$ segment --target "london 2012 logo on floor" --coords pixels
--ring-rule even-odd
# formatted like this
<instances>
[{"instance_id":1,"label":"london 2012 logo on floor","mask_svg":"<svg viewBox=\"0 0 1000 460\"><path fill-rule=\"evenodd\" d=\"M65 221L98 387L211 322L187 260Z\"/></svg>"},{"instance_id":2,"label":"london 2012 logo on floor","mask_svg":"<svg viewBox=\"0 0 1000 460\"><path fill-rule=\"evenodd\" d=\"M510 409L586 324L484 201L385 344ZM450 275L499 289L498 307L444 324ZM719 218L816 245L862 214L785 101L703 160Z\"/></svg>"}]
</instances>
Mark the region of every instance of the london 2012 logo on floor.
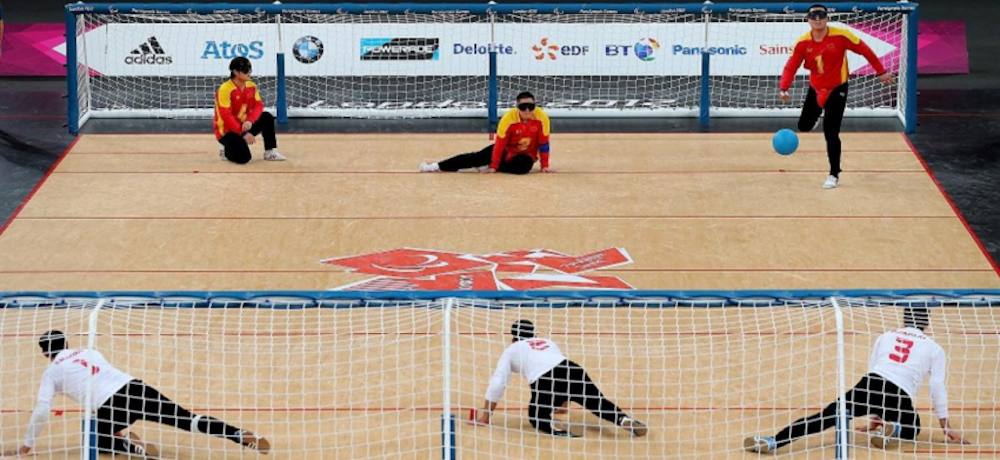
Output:
<instances>
[{"instance_id":1,"label":"london 2012 logo on floor","mask_svg":"<svg viewBox=\"0 0 1000 460\"><path fill-rule=\"evenodd\" d=\"M548 249L533 249L484 254L472 254L410 248L400 248L388 251L320 260L321 264L333 267L340 267L351 273L374 275L374 277L334 288L339 291L495 291L553 289L588 289L633 290L632 286L615 276L605 276L587 273L633 263L627 251L622 248L610 248L584 255L571 255Z\"/></svg>"}]
</instances>

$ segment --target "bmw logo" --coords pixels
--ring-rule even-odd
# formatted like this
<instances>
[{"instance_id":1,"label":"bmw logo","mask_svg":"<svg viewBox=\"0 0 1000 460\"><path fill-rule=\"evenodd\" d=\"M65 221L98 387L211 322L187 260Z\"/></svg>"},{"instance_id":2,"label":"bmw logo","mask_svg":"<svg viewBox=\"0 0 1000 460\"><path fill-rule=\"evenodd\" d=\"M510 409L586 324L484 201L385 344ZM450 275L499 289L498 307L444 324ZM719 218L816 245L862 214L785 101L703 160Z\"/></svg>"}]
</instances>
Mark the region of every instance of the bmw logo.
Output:
<instances>
[{"instance_id":1,"label":"bmw logo","mask_svg":"<svg viewBox=\"0 0 1000 460\"><path fill-rule=\"evenodd\" d=\"M310 64L316 62L322 57L324 50L323 44L318 38L311 36L303 36L294 43L293 50L294 57L300 62L306 64Z\"/></svg>"}]
</instances>

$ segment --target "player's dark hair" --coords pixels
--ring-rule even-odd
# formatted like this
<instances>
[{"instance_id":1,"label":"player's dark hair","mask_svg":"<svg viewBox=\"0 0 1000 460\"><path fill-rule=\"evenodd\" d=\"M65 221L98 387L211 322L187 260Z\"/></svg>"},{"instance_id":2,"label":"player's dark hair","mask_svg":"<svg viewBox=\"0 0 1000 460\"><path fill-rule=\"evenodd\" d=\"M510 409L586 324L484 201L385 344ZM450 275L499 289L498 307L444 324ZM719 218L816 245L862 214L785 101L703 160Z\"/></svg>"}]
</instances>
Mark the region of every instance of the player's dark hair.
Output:
<instances>
[{"instance_id":1,"label":"player's dark hair","mask_svg":"<svg viewBox=\"0 0 1000 460\"><path fill-rule=\"evenodd\" d=\"M904 327L911 327L919 329L922 331L926 329L929 325L929 310L925 307L914 307L910 306L905 308L903 314L903 321Z\"/></svg>"},{"instance_id":2,"label":"player's dark hair","mask_svg":"<svg viewBox=\"0 0 1000 460\"><path fill-rule=\"evenodd\" d=\"M51 330L44 333L39 340L39 345L43 353L47 356L51 356L65 349L66 349L66 338L63 332L56 330Z\"/></svg>"},{"instance_id":3,"label":"player's dark hair","mask_svg":"<svg viewBox=\"0 0 1000 460\"><path fill-rule=\"evenodd\" d=\"M533 338L535 335L535 328L532 322L523 318L514 323L511 327L511 333L514 338L514 341Z\"/></svg>"},{"instance_id":4,"label":"player's dark hair","mask_svg":"<svg viewBox=\"0 0 1000 460\"><path fill-rule=\"evenodd\" d=\"M516 98L515 101L519 101L522 99L526 99L530 98L530 99L534 100L534 98L533 94L527 91L526 91L519 93Z\"/></svg>"},{"instance_id":5,"label":"player's dark hair","mask_svg":"<svg viewBox=\"0 0 1000 460\"><path fill-rule=\"evenodd\" d=\"M247 73L252 69L251 63L249 59L245 57L237 57L232 59L229 66L230 73L230 78L235 78L235 72Z\"/></svg>"},{"instance_id":6,"label":"player's dark hair","mask_svg":"<svg viewBox=\"0 0 1000 460\"><path fill-rule=\"evenodd\" d=\"M822 11L828 12L828 8L825 5L821 4L813 4L813 5L809 7L807 11L810 11L814 9L815 8L821 8L824 10Z\"/></svg>"}]
</instances>

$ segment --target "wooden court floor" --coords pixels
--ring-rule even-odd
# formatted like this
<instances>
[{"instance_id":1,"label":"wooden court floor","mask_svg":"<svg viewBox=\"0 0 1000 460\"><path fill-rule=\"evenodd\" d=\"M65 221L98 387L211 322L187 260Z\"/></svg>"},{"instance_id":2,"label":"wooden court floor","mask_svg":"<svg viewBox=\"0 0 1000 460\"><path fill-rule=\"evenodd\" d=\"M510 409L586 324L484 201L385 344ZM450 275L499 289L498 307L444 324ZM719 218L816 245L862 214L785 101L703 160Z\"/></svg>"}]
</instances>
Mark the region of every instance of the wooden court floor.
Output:
<instances>
[{"instance_id":1,"label":"wooden court floor","mask_svg":"<svg viewBox=\"0 0 1000 460\"><path fill-rule=\"evenodd\" d=\"M418 163L484 147L485 135L376 134L279 136L279 145L290 161L240 166L219 161L211 137L178 135L83 135L0 236L0 291L327 290L372 278L318 262L324 259L409 248L468 254L485 254L541 248L579 256L612 247L626 249L633 262L588 273L617 277L634 288L647 290L999 288L1000 277L900 134L844 134L843 187L822 190L827 167L821 134L803 134L799 153L784 158L772 152L767 134L561 134L553 139L553 175L420 174ZM240 339L238 349L193 356L182 368L175 359L139 359L153 349L172 358L190 352L192 344L168 335L145 340L111 337L97 344L101 350L131 349L111 360L160 385L179 401L276 438L275 458L440 458L440 402L424 396L442 370L437 362L413 358L414 351L439 347L435 334L389 343L375 341L361 354L347 342L285 338L281 340ZM458 424L458 458L756 458L738 449L742 436L775 430L791 416L803 415L836 395L827 383L816 389L784 381L768 402L734 400L738 387L765 388L768 383L746 377L746 369L721 366L684 374L695 343L714 349L730 345L726 335L692 342L651 337L658 351L622 359L620 338L561 337L572 357L595 370L603 390L657 429L645 439L630 439L617 430L588 430L583 438L571 441L535 436L524 417L526 385L514 378L495 426L486 428ZM943 445L927 414L925 440L885 454L858 447L854 458L995 458L995 377L986 372L961 393L972 409L955 414L963 429L975 432L976 448L963 450ZM21 437L44 364L33 341L40 323L13 319L4 311L3 356L17 356L16 373L3 372L3 388L18 387L14 400L4 395L2 433L4 444ZM484 385L505 341L458 340L475 350L455 367L471 377L457 384L452 400L462 409L481 404ZM249 455L222 441L143 425L136 429L164 446L167 458L228 458ZM75 455L78 412L68 411L50 423L51 459ZM791 459L831 458L830 433L797 443ZM762 342L733 352L740 356L781 358L788 348ZM703 322L644 317L625 320L691 330ZM189 328L214 322L197 313L162 323ZM223 382L242 381L244 386L220 385L205 377L193 385L178 379L210 371ZM469 332L504 330L509 317L492 324L470 324ZM222 324L254 323L274 328L274 321L231 317ZM323 327L325 320L286 325L291 332ZM657 382L657 388L637 394L631 380ZM700 382L706 374L724 385L706 393ZM985 337L976 352L998 349L994 337ZM605 356L584 354L594 344L604 344ZM695 398L700 404L692 407L669 398ZM350 319L351 327L374 327L364 319ZM857 337L861 355L873 337ZM440 325L428 319L422 331L436 331ZM954 353L961 355L969 341L957 341ZM344 383L360 374L363 388ZM326 352L310 356L310 345Z\"/></svg>"},{"instance_id":2,"label":"wooden court floor","mask_svg":"<svg viewBox=\"0 0 1000 460\"><path fill-rule=\"evenodd\" d=\"M772 152L768 134L560 134L553 139L553 175L418 174L418 163L480 148L488 143L483 135L406 134L282 135L278 145L290 158L281 164L255 160L245 167L218 160L212 137L196 135L88 135L81 137L0 237L0 290L326 290L364 281L372 276L318 263L324 259L412 248L467 254L485 254L541 248L578 256L618 246L629 253L633 262L589 273L617 277L635 289L713 289L1000 288L1000 277L900 133L845 133L842 188L823 190L827 167L822 134L804 134L799 152L785 158Z\"/></svg>"}]
</instances>

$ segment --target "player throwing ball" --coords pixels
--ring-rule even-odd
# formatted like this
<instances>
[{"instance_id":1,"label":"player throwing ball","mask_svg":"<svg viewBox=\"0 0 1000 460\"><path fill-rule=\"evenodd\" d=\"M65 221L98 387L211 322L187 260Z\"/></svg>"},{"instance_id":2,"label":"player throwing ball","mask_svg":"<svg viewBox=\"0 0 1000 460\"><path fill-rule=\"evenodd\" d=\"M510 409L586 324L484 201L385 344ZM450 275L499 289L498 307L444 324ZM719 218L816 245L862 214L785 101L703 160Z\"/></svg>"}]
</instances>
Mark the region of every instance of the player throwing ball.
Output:
<instances>
[{"instance_id":1,"label":"player throwing ball","mask_svg":"<svg viewBox=\"0 0 1000 460\"><path fill-rule=\"evenodd\" d=\"M784 68L780 82L779 95L784 102L790 99L789 90L799 67L803 64L810 71L809 88L801 113L797 128L804 133L817 127L820 115L825 112L824 131L830 168L829 176L822 186L827 189L839 187L841 144L839 136L847 99L849 70L846 53L849 50L865 57L877 74L880 82L887 85L893 81L893 75L887 72L873 51L858 37L846 29L828 26L828 11L824 5L816 4L809 8L807 16L811 30L800 38Z\"/></svg>"},{"instance_id":2,"label":"player throwing ball","mask_svg":"<svg viewBox=\"0 0 1000 460\"><path fill-rule=\"evenodd\" d=\"M6 451L3 455L25 455L30 454L47 421L54 397L58 394L64 394L78 403L85 403L88 378L92 389L92 407L86 409L96 413L97 449L102 453L120 453L149 458L158 457L159 451L156 446L143 441L131 431L126 437L121 432L140 419L172 426L186 431L209 434L267 454L271 450L269 441L249 431L235 427L213 417L193 414L175 403L151 386L113 367L100 352L69 349L65 335L56 329L45 333L38 341L43 355L52 362L43 374L36 405L31 417L22 447L15 451Z\"/></svg>"},{"instance_id":3,"label":"player throwing ball","mask_svg":"<svg viewBox=\"0 0 1000 460\"><path fill-rule=\"evenodd\" d=\"M500 358L486 393L484 407L473 422L477 424L489 424L493 411L502 397L512 373L518 373L530 382L531 399L528 411L530 424L540 431L558 436L572 437L569 431L553 428L552 411L565 407L571 401L581 405L597 416L629 431L635 436L645 436L649 429L637 420L631 418L603 395L583 368L563 355L557 345L549 339L536 338L534 324L527 320L520 320L511 326L512 342Z\"/></svg>"},{"instance_id":4,"label":"player throwing ball","mask_svg":"<svg viewBox=\"0 0 1000 460\"><path fill-rule=\"evenodd\" d=\"M903 316L903 328L886 332L876 340L870 359L869 371L844 397L849 417L873 416L869 426L860 430L872 432L872 445L883 449L902 439L914 440L921 431L921 422L913 403L924 377L930 373L930 389L933 405L947 442L970 444L958 432L951 429L948 420L947 391L945 385L946 357L942 347L924 333L929 324L929 313L926 308L906 307ZM803 436L821 432L836 425L838 402L834 401L821 412L798 420L774 436L755 436L744 439L744 447L747 451L761 453L771 452L786 445Z\"/></svg>"}]
</instances>

